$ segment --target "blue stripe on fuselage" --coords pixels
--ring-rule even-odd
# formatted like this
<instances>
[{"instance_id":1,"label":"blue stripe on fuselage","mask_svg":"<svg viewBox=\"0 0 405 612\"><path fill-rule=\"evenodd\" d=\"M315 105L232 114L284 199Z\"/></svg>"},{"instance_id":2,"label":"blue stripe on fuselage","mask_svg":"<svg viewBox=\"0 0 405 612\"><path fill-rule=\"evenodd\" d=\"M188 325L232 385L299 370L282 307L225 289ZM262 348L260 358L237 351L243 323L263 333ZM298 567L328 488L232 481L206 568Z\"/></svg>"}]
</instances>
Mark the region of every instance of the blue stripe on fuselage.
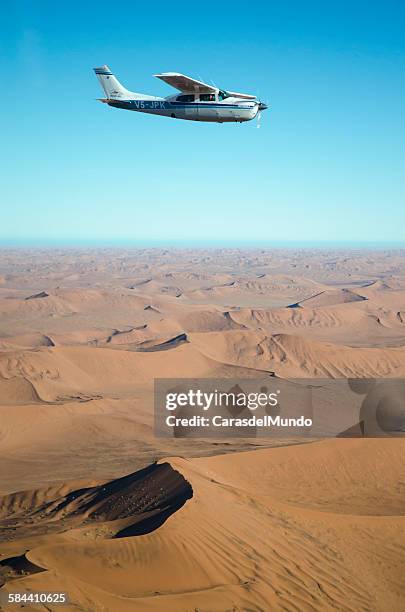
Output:
<instances>
[{"instance_id":1,"label":"blue stripe on fuselage","mask_svg":"<svg viewBox=\"0 0 405 612\"><path fill-rule=\"evenodd\" d=\"M182 103L154 100L150 101L146 100L128 100L110 99L109 101L113 103L118 103L124 105L129 108L133 108L141 110L160 110L183 109L218 109L231 108L241 110L251 110L255 106L244 106L236 104L210 103Z\"/></svg>"}]
</instances>

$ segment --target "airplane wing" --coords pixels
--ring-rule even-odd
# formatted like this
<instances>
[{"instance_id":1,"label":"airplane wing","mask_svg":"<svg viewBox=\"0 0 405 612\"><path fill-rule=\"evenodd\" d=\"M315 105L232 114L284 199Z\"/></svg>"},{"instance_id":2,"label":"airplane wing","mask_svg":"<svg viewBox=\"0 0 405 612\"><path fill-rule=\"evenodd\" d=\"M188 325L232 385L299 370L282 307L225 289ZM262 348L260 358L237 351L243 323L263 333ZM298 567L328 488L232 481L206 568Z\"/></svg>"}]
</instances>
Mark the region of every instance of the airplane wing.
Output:
<instances>
[{"instance_id":1,"label":"airplane wing","mask_svg":"<svg viewBox=\"0 0 405 612\"><path fill-rule=\"evenodd\" d=\"M253 95L246 94L234 92L231 92L227 90L227 94L230 96L243 99L251 100L255 100L257 97Z\"/></svg>"},{"instance_id":2,"label":"airplane wing","mask_svg":"<svg viewBox=\"0 0 405 612\"><path fill-rule=\"evenodd\" d=\"M209 92L214 93L219 89L211 85L206 84L202 82L186 76L180 73L168 72L169 73L156 74L154 76L164 81L173 87L184 93L205 92Z\"/></svg>"}]
</instances>

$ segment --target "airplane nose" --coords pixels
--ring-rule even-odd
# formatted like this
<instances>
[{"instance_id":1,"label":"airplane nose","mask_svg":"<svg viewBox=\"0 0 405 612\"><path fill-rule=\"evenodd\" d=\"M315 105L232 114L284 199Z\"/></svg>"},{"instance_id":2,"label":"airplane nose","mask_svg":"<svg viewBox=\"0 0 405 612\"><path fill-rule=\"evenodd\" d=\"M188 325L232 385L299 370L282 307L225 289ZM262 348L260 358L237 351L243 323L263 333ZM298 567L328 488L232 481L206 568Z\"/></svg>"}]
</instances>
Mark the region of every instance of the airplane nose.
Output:
<instances>
[{"instance_id":1,"label":"airplane nose","mask_svg":"<svg viewBox=\"0 0 405 612\"><path fill-rule=\"evenodd\" d=\"M259 102L259 111L262 111L268 109L268 105L262 102Z\"/></svg>"}]
</instances>

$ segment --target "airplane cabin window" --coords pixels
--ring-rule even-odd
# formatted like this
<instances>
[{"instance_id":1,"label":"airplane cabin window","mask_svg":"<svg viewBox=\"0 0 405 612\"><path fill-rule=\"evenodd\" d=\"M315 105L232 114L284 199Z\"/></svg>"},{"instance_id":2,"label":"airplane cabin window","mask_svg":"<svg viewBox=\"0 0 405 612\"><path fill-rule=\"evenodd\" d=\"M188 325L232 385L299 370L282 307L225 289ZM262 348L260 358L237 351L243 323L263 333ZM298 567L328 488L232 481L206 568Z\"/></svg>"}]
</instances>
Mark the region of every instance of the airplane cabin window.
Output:
<instances>
[{"instance_id":1,"label":"airplane cabin window","mask_svg":"<svg viewBox=\"0 0 405 612\"><path fill-rule=\"evenodd\" d=\"M215 101L215 94L200 94L200 101Z\"/></svg>"},{"instance_id":2,"label":"airplane cabin window","mask_svg":"<svg viewBox=\"0 0 405 612\"><path fill-rule=\"evenodd\" d=\"M221 90L220 90L218 94L218 99L220 100L224 100L226 98L230 96L225 91Z\"/></svg>"},{"instance_id":3,"label":"airplane cabin window","mask_svg":"<svg viewBox=\"0 0 405 612\"><path fill-rule=\"evenodd\" d=\"M195 98L196 97L192 94L187 94L185 95L181 95L177 97L177 101L184 102L194 102Z\"/></svg>"}]
</instances>

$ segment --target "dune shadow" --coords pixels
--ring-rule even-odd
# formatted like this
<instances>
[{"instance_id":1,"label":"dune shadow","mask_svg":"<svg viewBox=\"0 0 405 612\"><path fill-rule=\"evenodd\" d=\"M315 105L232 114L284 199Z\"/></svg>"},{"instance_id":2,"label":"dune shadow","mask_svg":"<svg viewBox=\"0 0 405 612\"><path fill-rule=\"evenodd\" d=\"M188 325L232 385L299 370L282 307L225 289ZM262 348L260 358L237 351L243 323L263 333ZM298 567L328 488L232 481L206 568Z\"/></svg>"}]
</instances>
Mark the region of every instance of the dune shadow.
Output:
<instances>
[{"instance_id":1,"label":"dune shadow","mask_svg":"<svg viewBox=\"0 0 405 612\"><path fill-rule=\"evenodd\" d=\"M15 556L0 560L0 580L4 583L10 580L17 579L26 576L46 571L45 569L34 564L28 560L24 554Z\"/></svg>"}]
</instances>

